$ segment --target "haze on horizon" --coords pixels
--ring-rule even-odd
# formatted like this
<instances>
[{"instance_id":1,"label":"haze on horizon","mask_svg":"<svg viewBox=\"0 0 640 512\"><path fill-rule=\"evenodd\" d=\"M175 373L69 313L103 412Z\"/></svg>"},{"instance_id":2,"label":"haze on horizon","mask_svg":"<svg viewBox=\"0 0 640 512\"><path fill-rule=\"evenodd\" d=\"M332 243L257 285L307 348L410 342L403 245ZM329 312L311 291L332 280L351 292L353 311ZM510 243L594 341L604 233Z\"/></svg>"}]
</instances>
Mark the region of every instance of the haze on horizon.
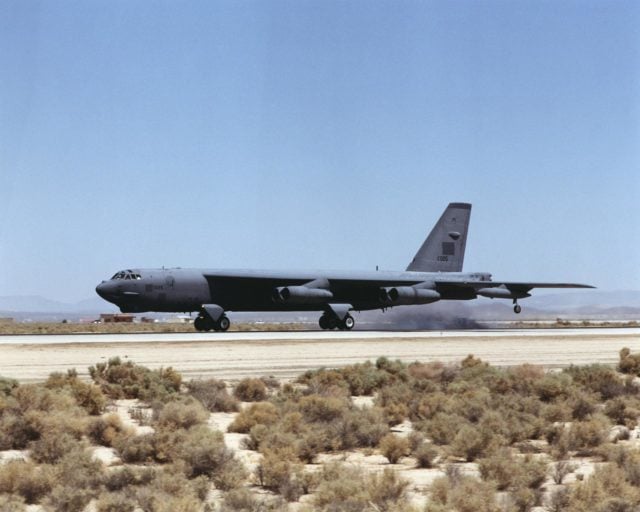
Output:
<instances>
[{"instance_id":1,"label":"haze on horizon","mask_svg":"<svg viewBox=\"0 0 640 512\"><path fill-rule=\"evenodd\" d=\"M148 2L50 2L6 0L0 8L0 295L38 295L69 302L93 296L95 285L121 268L164 266L231 268L404 269L448 201L472 202L473 208L464 270L492 272L499 279L582 282L607 290L640 288L640 47L637 38L640 4L632 1L505 2L496 0L365 2L284 1Z\"/></svg>"}]
</instances>

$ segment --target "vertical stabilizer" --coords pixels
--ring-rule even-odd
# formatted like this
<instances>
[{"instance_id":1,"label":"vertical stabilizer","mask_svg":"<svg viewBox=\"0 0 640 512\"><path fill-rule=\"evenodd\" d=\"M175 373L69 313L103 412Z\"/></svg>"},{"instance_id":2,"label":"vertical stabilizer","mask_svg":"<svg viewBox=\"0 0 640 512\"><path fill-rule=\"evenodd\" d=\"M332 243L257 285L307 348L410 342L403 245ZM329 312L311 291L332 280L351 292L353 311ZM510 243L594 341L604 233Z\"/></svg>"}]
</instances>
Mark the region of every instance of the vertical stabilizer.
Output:
<instances>
[{"instance_id":1,"label":"vertical stabilizer","mask_svg":"<svg viewBox=\"0 0 640 512\"><path fill-rule=\"evenodd\" d=\"M407 268L407 271L434 272L458 272L462 271L468 229L472 204L464 203L450 203Z\"/></svg>"}]
</instances>

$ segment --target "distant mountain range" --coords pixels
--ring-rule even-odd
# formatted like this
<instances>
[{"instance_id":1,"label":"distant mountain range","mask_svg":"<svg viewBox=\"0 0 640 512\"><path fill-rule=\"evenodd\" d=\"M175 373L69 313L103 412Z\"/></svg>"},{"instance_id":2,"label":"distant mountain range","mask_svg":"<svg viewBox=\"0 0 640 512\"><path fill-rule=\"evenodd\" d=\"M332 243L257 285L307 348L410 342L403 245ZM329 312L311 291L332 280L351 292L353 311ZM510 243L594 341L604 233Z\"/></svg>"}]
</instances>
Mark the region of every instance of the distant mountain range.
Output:
<instances>
[{"instance_id":1,"label":"distant mountain range","mask_svg":"<svg viewBox=\"0 0 640 512\"><path fill-rule=\"evenodd\" d=\"M379 312L367 312L362 315L363 320L372 322L385 321L405 321L409 318L432 322L441 319L463 319L471 321L568 318L585 319L640 319L640 291L631 290L617 291L586 290L568 293L556 293L535 295L521 301L523 309L519 316L514 315L510 301L500 300L479 299L474 301L445 301L425 306L410 306L392 309L383 314ZM65 318L71 321L83 318L97 318L100 313L112 313L118 311L116 307L97 297L87 299L74 303L69 303L53 300L39 296L0 296L0 317L12 317L18 320L58 321ZM315 320L316 315L307 313L283 314L247 314L241 316L248 319L252 318L270 321L277 319L290 318Z\"/></svg>"},{"instance_id":2,"label":"distant mountain range","mask_svg":"<svg viewBox=\"0 0 640 512\"><path fill-rule=\"evenodd\" d=\"M39 296L0 296L0 317L12 317L18 320L30 319L42 321L56 321L64 318L75 319L87 317L98 317L100 313L111 313L119 311L115 306L106 302L98 297L90 298L74 303L69 303L53 300Z\"/></svg>"}]
</instances>

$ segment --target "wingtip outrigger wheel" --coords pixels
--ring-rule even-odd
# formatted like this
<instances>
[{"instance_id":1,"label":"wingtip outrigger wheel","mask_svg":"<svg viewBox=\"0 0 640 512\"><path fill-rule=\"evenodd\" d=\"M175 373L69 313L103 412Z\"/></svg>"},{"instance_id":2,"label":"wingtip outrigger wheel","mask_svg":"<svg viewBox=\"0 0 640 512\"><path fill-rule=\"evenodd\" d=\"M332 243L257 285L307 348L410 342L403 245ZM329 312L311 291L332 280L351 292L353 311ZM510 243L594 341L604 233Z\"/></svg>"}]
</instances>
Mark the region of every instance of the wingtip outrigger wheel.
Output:
<instances>
[{"instance_id":1,"label":"wingtip outrigger wheel","mask_svg":"<svg viewBox=\"0 0 640 512\"><path fill-rule=\"evenodd\" d=\"M514 305L513 309L514 313L519 314L520 314L521 310L522 310L521 306L517 303L517 299L514 299L513 301Z\"/></svg>"}]
</instances>

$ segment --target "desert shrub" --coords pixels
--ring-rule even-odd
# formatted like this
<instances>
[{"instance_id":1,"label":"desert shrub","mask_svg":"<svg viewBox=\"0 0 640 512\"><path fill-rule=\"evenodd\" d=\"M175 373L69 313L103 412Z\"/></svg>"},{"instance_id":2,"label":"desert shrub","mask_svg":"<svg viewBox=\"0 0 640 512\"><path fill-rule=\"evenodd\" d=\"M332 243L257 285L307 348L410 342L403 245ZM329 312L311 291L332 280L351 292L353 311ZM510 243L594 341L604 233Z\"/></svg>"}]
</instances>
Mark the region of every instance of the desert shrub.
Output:
<instances>
[{"instance_id":1,"label":"desert shrub","mask_svg":"<svg viewBox=\"0 0 640 512\"><path fill-rule=\"evenodd\" d=\"M545 404L541 410L541 417L545 423L550 424L560 422L567 422L571 420L572 416L572 411L566 401L558 401L560 402Z\"/></svg>"},{"instance_id":2,"label":"desert shrub","mask_svg":"<svg viewBox=\"0 0 640 512\"><path fill-rule=\"evenodd\" d=\"M179 464L171 464L163 467L160 471L156 472L155 478L146 485L135 488L132 493L135 497L139 507L145 512L202 512L202 502L207 496L209 485L207 479L203 477L190 480L186 478L183 467Z\"/></svg>"},{"instance_id":3,"label":"desert shrub","mask_svg":"<svg viewBox=\"0 0 640 512\"><path fill-rule=\"evenodd\" d=\"M38 466L32 462L18 461L11 461L4 464L0 465L0 495L5 494L15 494L20 496L29 504L38 503L43 496L49 493L55 481L55 477L50 466Z\"/></svg>"},{"instance_id":4,"label":"desert shrub","mask_svg":"<svg viewBox=\"0 0 640 512\"><path fill-rule=\"evenodd\" d=\"M382 473L376 473L368 475L366 479L367 489L370 496L370 501L374 506L376 510L390 511L400 509L408 503L407 490L409 486L409 482L400 477L398 473L386 467Z\"/></svg>"},{"instance_id":5,"label":"desert shrub","mask_svg":"<svg viewBox=\"0 0 640 512\"><path fill-rule=\"evenodd\" d=\"M570 502L570 493L569 489L565 487L561 487L561 488L553 490L550 494L546 508L547 512L562 512L567 510Z\"/></svg>"},{"instance_id":6,"label":"desert shrub","mask_svg":"<svg viewBox=\"0 0 640 512\"><path fill-rule=\"evenodd\" d=\"M620 468L623 470L627 481L635 487L640 488L640 452L636 450L634 451L627 451L627 456L618 463Z\"/></svg>"},{"instance_id":7,"label":"desert shrub","mask_svg":"<svg viewBox=\"0 0 640 512\"><path fill-rule=\"evenodd\" d=\"M488 429L482 429L466 423L457 433L450 446L451 453L456 456L464 458L467 462L471 462L482 455L490 453L501 445L500 439L495 433Z\"/></svg>"},{"instance_id":8,"label":"desert shrub","mask_svg":"<svg viewBox=\"0 0 640 512\"><path fill-rule=\"evenodd\" d=\"M25 384L19 386L12 391L11 396L15 399L16 405L16 410L23 414L29 411L51 412L72 409L78 407L75 401L69 394L51 390L39 384Z\"/></svg>"},{"instance_id":9,"label":"desert shrub","mask_svg":"<svg viewBox=\"0 0 640 512\"><path fill-rule=\"evenodd\" d=\"M153 458L155 453L154 444L154 434L150 433L142 435L128 435L118 436L114 439L113 446L124 463L139 463L150 462Z\"/></svg>"},{"instance_id":10,"label":"desert shrub","mask_svg":"<svg viewBox=\"0 0 640 512\"><path fill-rule=\"evenodd\" d=\"M617 397L606 402L604 410L604 414L610 418L615 423L619 425L624 425L629 428L633 428L637 425L638 417L640 417L640 403L636 397L627 396L623 397Z\"/></svg>"},{"instance_id":11,"label":"desert shrub","mask_svg":"<svg viewBox=\"0 0 640 512\"><path fill-rule=\"evenodd\" d=\"M548 472L548 464L543 458L537 457L527 454L520 461L520 473L519 480L521 485L530 489L539 489L546 479Z\"/></svg>"},{"instance_id":12,"label":"desert shrub","mask_svg":"<svg viewBox=\"0 0 640 512\"><path fill-rule=\"evenodd\" d=\"M99 386L83 382L79 379L75 370L68 370L66 374L55 372L50 375L44 385L49 389L66 390L73 396L79 406L83 408L91 415L98 415L104 410L107 401L105 396Z\"/></svg>"},{"instance_id":13,"label":"desert shrub","mask_svg":"<svg viewBox=\"0 0 640 512\"><path fill-rule=\"evenodd\" d=\"M143 512L202 512L202 503L193 492L173 495L158 491L148 487L143 487L136 491L136 499Z\"/></svg>"},{"instance_id":14,"label":"desert shrub","mask_svg":"<svg viewBox=\"0 0 640 512\"><path fill-rule=\"evenodd\" d=\"M389 360L387 357L382 356L377 359L375 363L376 369L387 372L389 375L394 377L393 381L397 379L404 381L408 380L407 365L401 361L397 359L394 361Z\"/></svg>"},{"instance_id":15,"label":"desert shrub","mask_svg":"<svg viewBox=\"0 0 640 512\"><path fill-rule=\"evenodd\" d=\"M22 449L26 447L29 441L36 439L39 435L26 420L22 414L12 411L5 411L0 416L0 450L18 449Z\"/></svg>"},{"instance_id":16,"label":"desert shrub","mask_svg":"<svg viewBox=\"0 0 640 512\"><path fill-rule=\"evenodd\" d=\"M627 374L640 375L640 354L632 354L629 348L626 347L620 350L619 357L619 361L617 369L621 372Z\"/></svg>"},{"instance_id":17,"label":"desert shrub","mask_svg":"<svg viewBox=\"0 0 640 512\"><path fill-rule=\"evenodd\" d=\"M501 509L496 503L495 489L493 484L470 477L457 475L456 477L448 476L438 478L430 485L430 499L425 510L427 512L445 512L453 510L457 512L497 512Z\"/></svg>"},{"instance_id":18,"label":"desert shrub","mask_svg":"<svg viewBox=\"0 0 640 512\"><path fill-rule=\"evenodd\" d=\"M412 430L407 437L407 439L411 453L414 453L420 445L421 446L425 441L425 436L421 431L417 430Z\"/></svg>"},{"instance_id":19,"label":"desert shrub","mask_svg":"<svg viewBox=\"0 0 640 512\"><path fill-rule=\"evenodd\" d=\"M106 493L102 493L95 504L95 508L96 512L133 512L136 507L136 501L126 494L122 492L110 492Z\"/></svg>"},{"instance_id":20,"label":"desert shrub","mask_svg":"<svg viewBox=\"0 0 640 512\"><path fill-rule=\"evenodd\" d=\"M349 387L341 370L330 370L322 368L318 370L309 370L299 377L296 382L306 385L310 394L317 394L325 396L345 396L349 394Z\"/></svg>"},{"instance_id":21,"label":"desert shrub","mask_svg":"<svg viewBox=\"0 0 640 512\"><path fill-rule=\"evenodd\" d=\"M106 473L103 482L105 489L111 492L123 490L129 487L133 487L147 485L155 478L155 470L152 468L135 468L128 466L125 466Z\"/></svg>"},{"instance_id":22,"label":"desert shrub","mask_svg":"<svg viewBox=\"0 0 640 512\"><path fill-rule=\"evenodd\" d=\"M458 432L463 426L467 425L467 420L456 414L451 414L444 412L438 412L429 420L424 423L423 427L427 435L437 444L444 445L452 443Z\"/></svg>"},{"instance_id":23,"label":"desert shrub","mask_svg":"<svg viewBox=\"0 0 640 512\"><path fill-rule=\"evenodd\" d=\"M553 464L551 473L553 480L555 484L559 485L563 483L565 477L575 470L575 466L567 460L560 460Z\"/></svg>"},{"instance_id":24,"label":"desert shrub","mask_svg":"<svg viewBox=\"0 0 640 512\"><path fill-rule=\"evenodd\" d=\"M64 456L70 452L76 450L80 449L85 446L71 435L66 432L61 432L54 430L46 432L38 439L30 444L30 456L37 462L53 464L57 462Z\"/></svg>"},{"instance_id":25,"label":"desert shrub","mask_svg":"<svg viewBox=\"0 0 640 512\"><path fill-rule=\"evenodd\" d=\"M409 451L409 443L407 439L393 434L389 434L381 439L379 446L381 453L388 459L391 464L397 463L401 457L408 455Z\"/></svg>"},{"instance_id":26,"label":"desert shrub","mask_svg":"<svg viewBox=\"0 0 640 512\"><path fill-rule=\"evenodd\" d=\"M246 488L231 490L225 494L220 508L221 512L260 512L262 509L262 503Z\"/></svg>"},{"instance_id":27,"label":"desert shrub","mask_svg":"<svg viewBox=\"0 0 640 512\"><path fill-rule=\"evenodd\" d=\"M93 443L104 446L112 447L115 440L118 436L128 436L133 434L132 430L124 426L120 418L117 414L108 414L108 415L90 419L87 429L87 435Z\"/></svg>"},{"instance_id":28,"label":"desert shrub","mask_svg":"<svg viewBox=\"0 0 640 512\"><path fill-rule=\"evenodd\" d=\"M242 462L235 458L230 458L225 460L222 466L218 467L213 476L213 481L217 489L229 491L237 488L245 483L248 475L246 468Z\"/></svg>"},{"instance_id":29,"label":"desert shrub","mask_svg":"<svg viewBox=\"0 0 640 512\"><path fill-rule=\"evenodd\" d=\"M271 403L268 402L264 403L255 403L244 409L237 415L233 422L228 428L228 432L248 433L252 427L258 424L268 425L272 425L277 422L279 417L277 408Z\"/></svg>"},{"instance_id":30,"label":"desert shrub","mask_svg":"<svg viewBox=\"0 0 640 512\"><path fill-rule=\"evenodd\" d=\"M588 454L607 440L610 426L608 419L604 416L599 414L586 421L574 422L569 429L569 448L583 454Z\"/></svg>"},{"instance_id":31,"label":"desert shrub","mask_svg":"<svg viewBox=\"0 0 640 512\"><path fill-rule=\"evenodd\" d=\"M339 396L348 394L357 396L364 395L369 395L396 381L407 381L409 376L406 370L406 365L398 361L392 362L385 358L379 358L374 365L370 361L360 364L351 365L340 369L332 370L323 369L307 372L297 381L307 385L310 393L324 395Z\"/></svg>"},{"instance_id":32,"label":"desert shrub","mask_svg":"<svg viewBox=\"0 0 640 512\"><path fill-rule=\"evenodd\" d=\"M56 482L72 488L92 490L92 494L101 487L104 476L104 468L101 462L93 458L91 452L85 449L76 448L63 456L53 468Z\"/></svg>"},{"instance_id":33,"label":"desert shrub","mask_svg":"<svg viewBox=\"0 0 640 512\"><path fill-rule=\"evenodd\" d=\"M393 384L382 388L379 392L375 399L375 404L383 409L388 422L391 425L399 424L409 416L410 412L410 405L415 393L407 383L401 382L397 382Z\"/></svg>"},{"instance_id":34,"label":"desert shrub","mask_svg":"<svg viewBox=\"0 0 640 512\"><path fill-rule=\"evenodd\" d=\"M0 494L0 509L4 512L25 512L27 509L25 504L22 498L18 496L8 495L4 495Z\"/></svg>"},{"instance_id":35,"label":"desert shrub","mask_svg":"<svg viewBox=\"0 0 640 512\"><path fill-rule=\"evenodd\" d=\"M408 416L410 411L408 405L402 402L388 402L383 408L388 425L396 425L402 423Z\"/></svg>"},{"instance_id":36,"label":"desert shrub","mask_svg":"<svg viewBox=\"0 0 640 512\"><path fill-rule=\"evenodd\" d=\"M436 447L430 443L424 442L419 445L413 450L412 454L416 459L417 467L422 468L430 468L434 466L434 460L438 457L439 453Z\"/></svg>"},{"instance_id":37,"label":"desert shrub","mask_svg":"<svg viewBox=\"0 0 640 512\"><path fill-rule=\"evenodd\" d=\"M301 398L298 405L301 413L303 414L305 420L309 422L329 422L339 418L349 409L349 403L345 398L333 397L327 397L316 395L310 395Z\"/></svg>"},{"instance_id":38,"label":"desert shrub","mask_svg":"<svg viewBox=\"0 0 640 512\"><path fill-rule=\"evenodd\" d=\"M535 392L539 399L545 402L551 402L568 396L572 387L572 379L567 373L547 373L543 378L536 381L534 387Z\"/></svg>"},{"instance_id":39,"label":"desert shrub","mask_svg":"<svg viewBox=\"0 0 640 512\"><path fill-rule=\"evenodd\" d=\"M447 408L449 412L456 414L464 418L471 423L477 423L487 411L491 409L491 396L489 392L486 388L475 388L466 390L451 397Z\"/></svg>"},{"instance_id":40,"label":"desert shrub","mask_svg":"<svg viewBox=\"0 0 640 512\"><path fill-rule=\"evenodd\" d=\"M163 406L158 415L157 424L159 428L172 429L187 429L193 426L206 423L209 417L209 413L200 402L192 398L174 401L169 402Z\"/></svg>"},{"instance_id":41,"label":"desert shrub","mask_svg":"<svg viewBox=\"0 0 640 512\"><path fill-rule=\"evenodd\" d=\"M518 512L530 512L541 500L541 493L533 490L525 486L519 486L508 492L507 501L509 509Z\"/></svg>"},{"instance_id":42,"label":"desert shrub","mask_svg":"<svg viewBox=\"0 0 640 512\"><path fill-rule=\"evenodd\" d=\"M0 377L0 395L9 396L13 390L19 386L18 380L2 377Z\"/></svg>"},{"instance_id":43,"label":"desert shrub","mask_svg":"<svg viewBox=\"0 0 640 512\"><path fill-rule=\"evenodd\" d=\"M203 425L198 425L187 430L167 431L158 431L152 439L154 459L160 462L180 463L186 476L191 479L203 475L211 477L218 488L225 490L235 487L243 483L246 477L246 472L241 463L234 459L233 454L226 446L221 433L213 431Z\"/></svg>"},{"instance_id":44,"label":"desert shrub","mask_svg":"<svg viewBox=\"0 0 640 512\"><path fill-rule=\"evenodd\" d=\"M640 488L631 484L626 481L624 472L614 464L609 464L604 467L597 468L589 478L576 484L570 497L567 509L570 512L585 512L596 511L601 512L616 511L634 511L640 504Z\"/></svg>"},{"instance_id":45,"label":"desert shrub","mask_svg":"<svg viewBox=\"0 0 640 512\"><path fill-rule=\"evenodd\" d=\"M381 370L375 366L369 361L362 364L357 364L343 368L341 373L349 388L349 393L354 396L369 395L380 389L390 381L392 377L388 372Z\"/></svg>"},{"instance_id":46,"label":"desert shrub","mask_svg":"<svg viewBox=\"0 0 640 512\"><path fill-rule=\"evenodd\" d=\"M538 489L545 480L548 470L547 464L544 460L532 456L528 454L523 457L514 455L512 451L506 448L501 448L487 457L479 460L479 468L480 474L483 480L492 481L495 483L498 490ZM531 493L521 493L523 499Z\"/></svg>"},{"instance_id":47,"label":"desert shrub","mask_svg":"<svg viewBox=\"0 0 640 512\"><path fill-rule=\"evenodd\" d=\"M234 412L238 410L238 402L236 398L229 394L226 385L223 381L215 379L209 379L207 380L192 380L187 385L188 393L202 403L205 408L211 412Z\"/></svg>"},{"instance_id":48,"label":"desert shrub","mask_svg":"<svg viewBox=\"0 0 640 512\"><path fill-rule=\"evenodd\" d=\"M234 390L234 394L237 399L248 402L257 402L265 400L267 397L267 387L261 379L253 378L245 378L238 383Z\"/></svg>"},{"instance_id":49,"label":"desert shrub","mask_svg":"<svg viewBox=\"0 0 640 512\"><path fill-rule=\"evenodd\" d=\"M622 395L625 391L625 387L623 382L619 375L611 368L607 366L599 364L581 366L572 366L562 371L572 377L573 381L591 392L598 394L601 400L607 400Z\"/></svg>"},{"instance_id":50,"label":"desert shrub","mask_svg":"<svg viewBox=\"0 0 640 512\"><path fill-rule=\"evenodd\" d=\"M73 406L66 410L56 410L48 412L38 411L28 411L24 416L31 428L41 436L54 433L65 433L76 439L80 439L85 434L88 422L88 416L79 408Z\"/></svg>"},{"instance_id":51,"label":"desert shrub","mask_svg":"<svg viewBox=\"0 0 640 512\"><path fill-rule=\"evenodd\" d=\"M297 458L293 450L282 449L276 452L268 450L264 453L262 458L256 469L256 477L260 485L279 493L288 501L297 501L304 492L301 480L302 465L296 462Z\"/></svg>"},{"instance_id":52,"label":"desert shrub","mask_svg":"<svg viewBox=\"0 0 640 512\"><path fill-rule=\"evenodd\" d=\"M571 448L571 438L569 429L561 425L553 425L547 429L545 436L549 444L549 454L557 461L567 459Z\"/></svg>"},{"instance_id":53,"label":"desert shrub","mask_svg":"<svg viewBox=\"0 0 640 512\"><path fill-rule=\"evenodd\" d=\"M626 481L632 485L640 488L640 451L637 449L630 449L624 446L609 444L603 446L597 450L597 454L605 460L615 463L625 474Z\"/></svg>"},{"instance_id":54,"label":"desert shrub","mask_svg":"<svg viewBox=\"0 0 640 512\"><path fill-rule=\"evenodd\" d=\"M182 379L181 375L170 367L156 370L151 370L143 366L137 365L130 361L122 362L119 357L111 358L107 363L99 363L89 368L90 375L94 382L100 386L104 394L113 399L132 398L137 398L144 401L165 400L180 390Z\"/></svg>"},{"instance_id":55,"label":"desert shrub","mask_svg":"<svg viewBox=\"0 0 640 512\"><path fill-rule=\"evenodd\" d=\"M567 403L571 409L571 414L573 419L583 421L596 411L596 400L590 395L580 390L575 392L567 399Z\"/></svg>"},{"instance_id":56,"label":"desert shrub","mask_svg":"<svg viewBox=\"0 0 640 512\"><path fill-rule=\"evenodd\" d=\"M313 497L314 510L329 511L352 511L356 512L372 510L387 511L401 511L407 509L407 492L408 482L402 479L393 471L386 469L381 475L373 474L367 474L359 468L335 464L328 464L323 467L320 476L320 482Z\"/></svg>"},{"instance_id":57,"label":"desert shrub","mask_svg":"<svg viewBox=\"0 0 640 512\"><path fill-rule=\"evenodd\" d=\"M358 447L372 447L377 446L380 441L389 431L388 425L384 418L382 411L376 407L373 408L353 409L348 410L339 418L326 427L328 437L334 441L338 441L333 447L333 449L340 450L346 450Z\"/></svg>"},{"instance_id":58,"label":"desert shrub","mask_svg":"<svg viewBox=\"0 0 640 512\"><path fill-rule=\"evenodd\" d=\"M431 419L436 413L444 413L448 408L449 398L444 392L438 391L439 392L428 393L424 394L420 392L414 394L416 395L409 405L410 407L410 419L414 422L418 422Z\"/></svg>"},{"instance_id":59,"label":"desert shrub","mask_svg":"<svg viewBox=\"0 0 640 512\"><path fill-rule=\"evenodd\" d=\"M43 435L55 432L68 434L75 438L80 438L83 434L86 427L86 412L78 406L73 398L66 392L50 390L40 385L22 385L13 389L11 396L7 399L5 408L0 415L0 449L25 449L30 442L37 440Z\"/></svg>"},{"instance_id":60,"label":"desert shrub","mask_svg":"<svg viewBox=\"0 0 640 512\"><path fill-rule=\"evenodd\" d=\"M519 463L513 456L512 452L507 448L502 448L489 456L478 461L478 466L480 474L483 480L487 481L491 481L495 483L498 490L502 491L512 487L518 478L519 467Z\"/></svg>"},{"instance_id":61,"label":"desert shrub","mask_svg":"<svg viewBox=\"0 0 640 512\"><path fill-rule=\"evenodd\" d=\"M434 362L429 362L425 363L421 362L414 362L408 365L407 370L411 378L420 381L425 380L432 381L439 384L451 379L442 378L444 377L447 368L444 363L438 361Z\"/></svg>"},{"instance_id":62,"label":"desert shrub","mask_svg":"<svg viewBox=\"0 0 640 512\"><path fill-rule=\"evenodd\" d=\"M364 474L362 470L358 468L333 464L327 464L323 466L319 484L313 496L313 502L315 509L324 511L337 510L362 511L367 510L368 500L369 497L366 491L364 483Z\"/></svg>"},{"instance_id":63,"label":"desert shrub","mask_svg":"<svg viewBox=\"0 0 640 512\"><path fill-rule=\"evenodd\" d=\"M95 495L95 492L89 489L82 488L78 488L64 484L61 484L54 487L46 498L43 503L45 510L71 512L82 512Z\"/></svg>"}]
</instances>

